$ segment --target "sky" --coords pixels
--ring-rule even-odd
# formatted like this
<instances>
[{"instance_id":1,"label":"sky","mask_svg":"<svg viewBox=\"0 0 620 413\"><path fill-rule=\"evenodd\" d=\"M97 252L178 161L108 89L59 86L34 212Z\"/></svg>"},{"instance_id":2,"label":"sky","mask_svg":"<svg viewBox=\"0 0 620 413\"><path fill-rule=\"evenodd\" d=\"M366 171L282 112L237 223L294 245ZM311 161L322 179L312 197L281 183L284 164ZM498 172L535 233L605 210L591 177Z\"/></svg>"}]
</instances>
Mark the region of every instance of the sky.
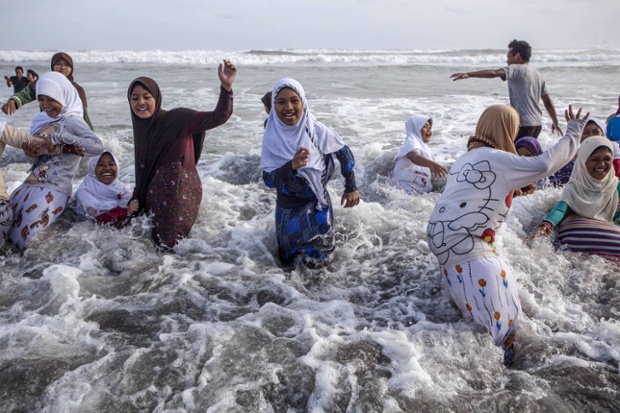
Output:
<instances>
[{"instance_id":1,"label":"sky","mask_svg":"<svg viewBox=\"0 0 620 413\"><path fill-rule=\"evenodd\" d=\"M620 0L286 0L51 0L3 0L0 4L0 50L171 50L213 50L236 51L255 49L355 49L360 50L397 49L503 49L511 39L527 40L535 49L572 48L620 48Z\"/></svg>"}]
</instances>

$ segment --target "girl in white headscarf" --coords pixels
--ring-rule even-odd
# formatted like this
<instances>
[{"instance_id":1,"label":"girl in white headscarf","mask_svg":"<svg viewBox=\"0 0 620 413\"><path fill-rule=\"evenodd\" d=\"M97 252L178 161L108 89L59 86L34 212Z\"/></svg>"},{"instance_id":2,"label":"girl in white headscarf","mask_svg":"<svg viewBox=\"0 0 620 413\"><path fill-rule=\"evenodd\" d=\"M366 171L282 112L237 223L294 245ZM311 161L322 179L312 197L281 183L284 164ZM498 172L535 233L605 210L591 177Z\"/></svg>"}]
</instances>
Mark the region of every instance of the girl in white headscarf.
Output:
<instances>
[{"instance_id":1,"label":"girl in white headscarf","mask_svg":"<svg viewBox=\"0 0 620 413\"><path fill-rule=\"evenodd\" d=\"M404 190L410 195L418 195L432 191L433 186L432 181L432 174L442 177L448 173L447 169L436 162L433 154L428 144L432 136L432 119L426 116L414 115L409 118L405 123L406 131L406 137L396 157L396 162L392 178L395 185Z\"/></svg>"},{"instance_id":2,"label":"girl in white headscarf","mask_svg":"<svg viewBox=\"0 0 620 413\"><path fill-rule=\"evenodd\" d=\"M26 248L38 232L47 227L62 215L72 191L72 180L78 169L81 156L95 156L101 154L103 149L101 141L92 131L83 119L83 106L77 91L65 76L56 72L48 72L40 77L36 87L37 98L42 111L33 117L31 135L50 138L55 147L51 154L35 148L26 153L32 158L32 166L25 182L11 194L11 203L16 216L8 239L22 250Z\"/></svg>"},{"instance_id":3,"label":"girl in white headscarf","mask_svg":"<svg viewBox=\"0 0 620 413\"><path fill-rule=\"evenodd\" d=\"M341 172L345 178L345 192L340 202L347 208L359 204L359 195L357 190L353 168L355 163L352 153L335 131L316 120L309 110L304 90L295 79L285 78L277 82L272 91L272 106L266 126L262 149L261 167L263 171L263 178L266 185L277 190L276 214L276 233L281 261L286 264L291 263L296 255L302 255L308 263L319 264L327 261L334 247L332 230L333 216L331 201L326 188L334 169L334 154L341 164Z\"/></svg>"},{"instance_id":4,"label":"girl in white headscarf","mask_svg":"<svg viewBox=\"0 0 620 413\"><path fill-rule=\"evenodd\" d=\"M88 174L80 185L74 196L76 200L76 213L93 218L100 224L121 224L132 214L138 210L138 199L130 201L132 194L123 183L118 180L118 160L111 152L105 151L102 155L91 158L88 165Z\"/></svg>"},{"instance_id":5,"label":"girl in white headscarf","mask_svg":"<svg viewBox=\"0 0 620 413\"><path fill-rule=\"evenodd\" d=\"M572 251L601 255L620 259L620 211L618 203L620 190L620 183L614 172L613 165L613 142L602 136L591 136L582 142L579 148L576 162L569 181L564 187L561 200L547 216L531 238L541 235L549 235L553 227L557 228L556 241Z\"/></svg>"}]
</instances>

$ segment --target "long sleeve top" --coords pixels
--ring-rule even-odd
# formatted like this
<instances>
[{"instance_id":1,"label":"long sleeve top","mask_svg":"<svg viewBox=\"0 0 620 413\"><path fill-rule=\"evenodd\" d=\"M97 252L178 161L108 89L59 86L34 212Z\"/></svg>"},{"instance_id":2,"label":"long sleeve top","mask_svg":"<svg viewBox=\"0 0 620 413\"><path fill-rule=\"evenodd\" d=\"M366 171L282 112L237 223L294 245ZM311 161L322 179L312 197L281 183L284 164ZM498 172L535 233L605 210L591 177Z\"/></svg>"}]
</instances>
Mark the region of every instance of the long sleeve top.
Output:
<instances>
[{"instance_id":1,"label":"long sleeve top","mask_svg":"<svg viewBox=\"0 0 620 413\"><path fill-rule=\"evenodd\" d=\"M522 187L545 177L558 169L575 156L578 148L581 131L585 125L585 120L570 120L568 124L566 135L547 151L536 157L523 157L507 152L485 147L471 150L456 160L448 175L446 187L429 218L427 233L429 247L438 259L440 265L452 266L475 259L495 256L496 252L493 244L496 232L507 218L512 205L514 189Z\"/></svg>"},{"instance_id":2,"label":"long sleeve top","mask_svg":"<svg viewBox=\"0 0 620 413\"><path fill-rule=\"evenodd\" d=\"M277 196L276 205L282 208L291 209L303 206L311 202L317 201L317 197L312 190L307 180L298 174L292 167L292 161L289 161L279 168L271 172L267 172L263 171L263 179L266 185L270 188L275 188L277 192ZM323 186L327 185L333 174L335 168L333 155L337 158L340 164L341 173L345 179L345 193L349 193L357 190L354 171L355 160L352 153L346 145L338 151L333 154L327 154L324 158L325 166L327 172L323 181Z\"/></svg>"},{"instance_id":3,"label":"long sleeve top","mask_svg":"<svg viewBox=\"0 0 620 413\"><path fill-rule=\"evenodd\" d=\"M12 146L20 149L25 142L27 144L31 142L32 137L11 125L5 125L1 136L0 137L0 158L2 155L6 146L7 145ZM0 199L9 200L9 196L7 192L7 187L4 176L0 169Z\"/></svg>"},{"instance_id":4,"label":"long sleeve top","mask_svg":"<svg viewBox=\"0 0 620 413\"><path fill-rule=\"evenodd\" d=\"M80 156L72 154L62 154L56 156L42 155L34 160L30 175L24 183L24 185L38 186L54 189L71 197L72 191L72 180L78 170L80 160ZM54 144L63 144L84 147L84 155L88 157L99 155L103 152L103 146L101 141L81 118L74 116L68 116L57 123L61 129L52 136L52 140Z\"/></svg>"},{"instance_id":5,"label":"long sleeve top","mask_svg":"<svg viewBox=\"0 0 620 413\"><path fill-rule=\"evenodd\" d=\"M569 215L573 212L569 205L563 200L558 202L554 208L548 214L543 221L549 223L552 227L556 227L558 225ZM620 226L620 209L618 209L614 215L613 220L615 225ZM617 189L620 196L620 180Z\"/></svg>"}]
</instances>

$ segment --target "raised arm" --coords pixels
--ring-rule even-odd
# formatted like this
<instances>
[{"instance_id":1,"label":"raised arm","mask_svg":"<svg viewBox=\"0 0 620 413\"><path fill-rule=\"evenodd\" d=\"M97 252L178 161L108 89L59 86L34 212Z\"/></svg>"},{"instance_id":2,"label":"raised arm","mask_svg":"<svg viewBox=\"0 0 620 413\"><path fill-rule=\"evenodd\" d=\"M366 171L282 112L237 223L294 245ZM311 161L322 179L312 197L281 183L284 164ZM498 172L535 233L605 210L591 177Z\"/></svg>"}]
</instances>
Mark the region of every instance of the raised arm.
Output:
<instances>
[{"instance_id":1,"label":"raised arm","mask_svg":"<svg viewBox=\"0 0 620 413\"><path fill-rule=\"evenodd\" d=\"M474 78L494 78L499 77L505 79L506 74L503 68L498 69L489 69L471 72L459 73L453 73L450 77L454 81L463 79Z\"/></svg>"}]
</instances>

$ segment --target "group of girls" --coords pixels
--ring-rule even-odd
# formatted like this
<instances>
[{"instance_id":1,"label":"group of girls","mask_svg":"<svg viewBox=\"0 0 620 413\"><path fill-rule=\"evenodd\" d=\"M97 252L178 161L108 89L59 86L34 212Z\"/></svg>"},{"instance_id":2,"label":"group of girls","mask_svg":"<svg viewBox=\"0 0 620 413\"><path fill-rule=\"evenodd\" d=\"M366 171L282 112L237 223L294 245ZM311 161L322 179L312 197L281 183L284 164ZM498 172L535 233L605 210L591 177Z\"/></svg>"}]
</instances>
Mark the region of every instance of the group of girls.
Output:
<instances>
[{"instance_id":1,"label":"group of girls","mask_svg":"<svg viewBox=\"0 0 620 413\"><path fill-rule=\"evenodd\" d=\"M615 148L607 138L590 136L580 145L583 130L600 124L567 108L565 115L568 125L566 135L544 153L535 138L515 141L519 127L519 115L508 105L492 105L483 112L467 145L468 152L456 160L450 171L436 162L428 144L432 136L432 118L414 115L406 123L406 138L396 157L394 183L412 196L432 190L433 176L445 177L446 185L430 216L427 230L428 246L438 260L442 281L457 305L488 329L496 344L504 349L504 363L509 364L515 351L515 336L521 312L516 282L510 265L493 244L498 229L508 216L516 191L549 176L575 160L559 206L542 223L540 233L548 233L552 226L578 228L587 219L609 223L618 220L618 181L612 168ZM206 131L226 122L234 109L232 87L237 68L226 59L219 65L220 93L215 111L203 112L182 108L163 110L160 88L151 78L140 77L131 82L127 94L131 111L135 153L135 188L132 194L117 180L118 162L112 153L106 152L87 122L85 98L71 77L73 61L65 54L57 55L72 68L64 73L52 58L53 71L42 75L36 86L36 97L43 111L33 118L30 137L2 121L2 143L20 147L33 159L27 180L8 197L0 174L0 219L12 220L12 226L0 225L12 243L24 249L36 233L50 225L65 210L80 157L90 156L89 173L76 193L77 211L104 223L122 223L138 211L151 214L153 240L160 248L172 248L179 240L188 236L196 219L202 196L202 186L195 166L202 152ZM280 261L287 265L300 256L310 266L325 264L334 248L333 207L327 187L338 159L345 182L341 203L347 209L360 203L354 172L355 158L338 133L315 119L311 112L303 87L295 79L283 78L262 99L268 113L262 148L261 166L265 185L276 190L275 225Z\"/></svg>"},{"instance_id":2,"label":"group of girls","mask_svg":"<svg viewBox=\"0 0 620 413\"><path fill-rule=\"evenodd\" d=\"M72 191L72 181L77 172L81 157L89 157L88 174L75 194L77 212L94 218L97 222L122 224L135 213L144 212L151 214L153 227L152 238L160 248L171 248L181 239L188 236L197 216L202 196L202 189L196 166L201 154L206 131L226 122L232 113L232 83L236 75L236 66L226 60L218 66L218 74L221 82L220 99L214 112L200 112L182 108L166 111L161 108L162 99L157 82L142 76L131 83L127 96L131 112L134 135L136 185L132 194L118 179L118 161L112 153L104 151L101 140L94 133L87 114L86 96L83 89L73 79L73 60L65 53L57 53L52 59L51 66L53 71L43 74L38 81L34 93L42 111L33 117L30 135L24 134L12 126L6 119L2 120L2 151L7 143L22 149L32 162L26 181L8 196L4 178L0 174L0 217L3 239L22 249L28 247L38 233L45 229L60 217L67 207ZM11 114L21 105L33 100L32 96L22 97L12 96L2 110Z\"/></svg>"}]
</instances>

